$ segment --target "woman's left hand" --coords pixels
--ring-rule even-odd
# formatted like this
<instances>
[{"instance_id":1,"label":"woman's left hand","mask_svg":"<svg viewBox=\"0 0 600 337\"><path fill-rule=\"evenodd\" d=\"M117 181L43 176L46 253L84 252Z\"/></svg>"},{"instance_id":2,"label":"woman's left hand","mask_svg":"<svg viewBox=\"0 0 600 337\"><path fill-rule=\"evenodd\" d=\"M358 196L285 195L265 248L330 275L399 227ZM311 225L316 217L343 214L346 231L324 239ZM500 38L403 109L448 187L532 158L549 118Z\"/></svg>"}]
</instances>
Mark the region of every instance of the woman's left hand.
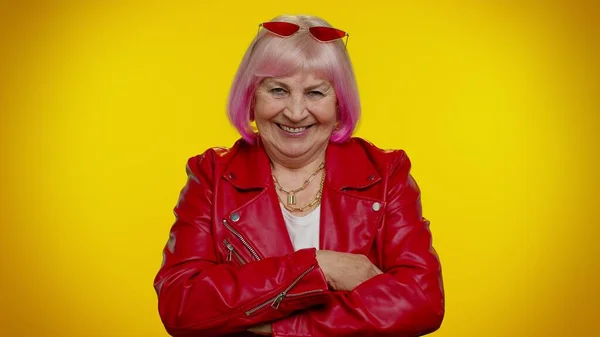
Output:
<instances>
[{"instance_id":1,"label":"woman's left hand","mask_svg":"<svg viewBox=\"0 0 600 337\"><path fill-rule=\"evenodd\" d=\"M272 325L270 324L262 324L264 325L259 325L249 329L247 330L249 331L259 335L270 336L272 335Z\"/></svg>"}]
</instances>

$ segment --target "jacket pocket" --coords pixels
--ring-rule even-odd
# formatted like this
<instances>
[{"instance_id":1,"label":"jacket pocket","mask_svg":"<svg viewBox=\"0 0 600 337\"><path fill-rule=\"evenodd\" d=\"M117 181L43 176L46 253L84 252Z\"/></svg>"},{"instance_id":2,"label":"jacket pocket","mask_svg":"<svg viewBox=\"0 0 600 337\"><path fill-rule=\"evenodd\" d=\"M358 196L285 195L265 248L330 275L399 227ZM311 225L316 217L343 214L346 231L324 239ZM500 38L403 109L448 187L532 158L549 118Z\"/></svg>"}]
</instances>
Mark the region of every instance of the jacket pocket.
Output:
<instances>
[{"instance_id":1,"label":"jacket pocket","mask_svg":"<svg viewBox=\"0 0 600 337\"><path fill-rule=\"evenodd\" d=\"M241 266L245 265L247 262L246 260L227 239L224 239L222 243L225 249L226 254L225 259L226 263L232 263Z\"/></svg>"}]
</instances>

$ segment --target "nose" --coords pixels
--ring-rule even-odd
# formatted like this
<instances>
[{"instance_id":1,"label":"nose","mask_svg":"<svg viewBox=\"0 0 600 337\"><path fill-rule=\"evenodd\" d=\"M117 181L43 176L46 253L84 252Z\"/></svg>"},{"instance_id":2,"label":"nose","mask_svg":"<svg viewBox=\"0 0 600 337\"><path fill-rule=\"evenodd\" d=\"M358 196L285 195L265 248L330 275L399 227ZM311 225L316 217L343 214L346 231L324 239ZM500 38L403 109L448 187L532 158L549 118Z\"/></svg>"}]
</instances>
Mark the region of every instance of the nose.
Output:
<instances>
[{"instance_id":1,"label":"nose","mask_svg":"<svg viewBox=\"0 0 600 337\"><path fill-rule=\"evenodd\" d=\"M307 117L309 113L307 107L306 101L305 101L304 97L299 97L291 97L289 102L284 110L283 115L293 122L300 122Z\"/></svg>"}]
</instances>

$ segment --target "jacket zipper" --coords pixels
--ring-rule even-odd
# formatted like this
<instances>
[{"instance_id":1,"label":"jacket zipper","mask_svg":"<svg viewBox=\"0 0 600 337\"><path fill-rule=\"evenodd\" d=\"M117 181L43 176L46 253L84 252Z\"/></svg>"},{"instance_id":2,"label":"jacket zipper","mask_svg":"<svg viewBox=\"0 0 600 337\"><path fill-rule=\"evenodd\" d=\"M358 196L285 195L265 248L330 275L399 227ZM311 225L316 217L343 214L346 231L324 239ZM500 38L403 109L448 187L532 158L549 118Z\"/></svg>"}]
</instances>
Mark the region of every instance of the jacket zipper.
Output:
<instances>
[{"instance_id":1,"label":"jacket zipper","mask_svg":"<svg viewBox=\"0 0 600 337\"><path fill-rule=\"evenodd\" d=\"M288 294L287 293L286 298L302 296L309 294L321 292L323 292L323 290L321 289L315 289L317 290L304 291L306 292L298 293Z\"/></svg>"},{"instance_id":2,"label":"jacket zipper","mask_svg":"<svg viewBox=\"0 0 600 337\"><path fill-rule=\"evenodd\" d=\"M308 291L302 293L294 294L287 294L287 292L293 288L299 281L311 271L316 267L313 265L298 277L284 290L274 297L247 311L246 310L246 315L249 316L263 308L269 304L276 310L279 308L281 302L287 297L293 297L300 296L305 294L321 292L324 291L320 289Z\"/></svg>"},{"instance_id":3,"label":"jacket zipper","mask_svg":"<svg viewBox=\"0 0 600 337\"><path fill-rule=\"evenodd\" d=\"M223 223L227 229L235 235L250 252L252 255L257 261L261 259L254 249L253 249L243 237L241 234L231 227L227 221L228 220L223 219Z\"/></svg>"},{"instance_id":4,"label":"jacket zipper","mask_svg":"<svg viewBox=\"0 0 600 337\"><path fill-rule=\"evenodd\" d=\"M228 250L228 256L227 254L226 261L228 262L232 261L232 255L235 255L237 260L243 265L247 263L243 258L235 249L231 243L229 243L226 239L222 241Z\"/></svg>"}]
</instances>

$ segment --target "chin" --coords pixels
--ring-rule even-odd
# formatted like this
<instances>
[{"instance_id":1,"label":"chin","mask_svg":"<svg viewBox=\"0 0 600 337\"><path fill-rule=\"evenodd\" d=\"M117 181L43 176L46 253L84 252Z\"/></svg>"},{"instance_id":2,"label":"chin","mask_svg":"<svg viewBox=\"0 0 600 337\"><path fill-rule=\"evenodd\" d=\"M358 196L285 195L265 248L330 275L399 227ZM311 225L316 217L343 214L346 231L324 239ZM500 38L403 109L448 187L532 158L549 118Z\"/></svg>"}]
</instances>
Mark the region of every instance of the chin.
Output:
<instances>
[{"instance_id":1,"label":"chin","mask_svg":"<svg viewBox=\"0 0 600 337\"><path fill-rule=\"evenodd\" d=\"M309 150L314 147L309 144L305 143L297 144L299 143L294 144L289 142L281 142L278 147L281 153L288 157L293 158L302 157L300 156L304 155L309 152Z\"/></svg>"},{"instance_id":2,"label":"chin","mask_svg":"<svg viewBox=\"0 0 600 337\"><path fill-rule=\"evenodd\" d=\"M306 149L295 149L291 150L286 148L282 148L281 150L280 148L280 152L287 157L292 158L297 158L302 156L306 154L309 151Z\"/></svg>"}]
</instances>

